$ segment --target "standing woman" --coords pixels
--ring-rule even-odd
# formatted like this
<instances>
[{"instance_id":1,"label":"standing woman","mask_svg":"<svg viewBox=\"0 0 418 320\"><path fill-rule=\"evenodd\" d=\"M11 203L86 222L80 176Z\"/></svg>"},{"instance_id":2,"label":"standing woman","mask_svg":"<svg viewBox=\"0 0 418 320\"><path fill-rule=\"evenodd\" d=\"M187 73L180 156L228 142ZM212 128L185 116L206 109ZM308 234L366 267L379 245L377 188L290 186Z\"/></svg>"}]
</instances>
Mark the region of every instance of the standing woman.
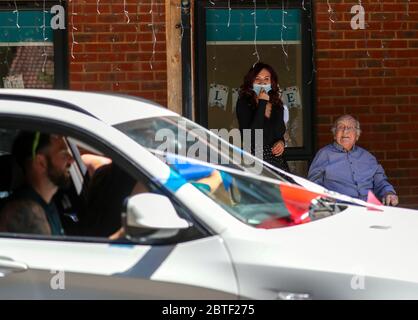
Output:
<instances>
[{"instance_id":1,"label":"standing woman","mask_svg":"<svg viewBox=\"0 0 418 320\"><path fill-rule=\"evenodd\" d=\"M279 96L278 81L277 74L271 66L265 63L259 62L254 65L248 72L244 78L244 82L241 86L238 101L237 99L236 111L242 138L244 129L251 129L251 153L257 155L263 155L263 160L285 171L289 171L288 165L283 156L285 146L284 139L286 128L283 117L284 111L283 104ZM263 144L255 140L255 129L263 129Z\"/></svg>"}]
</instances>

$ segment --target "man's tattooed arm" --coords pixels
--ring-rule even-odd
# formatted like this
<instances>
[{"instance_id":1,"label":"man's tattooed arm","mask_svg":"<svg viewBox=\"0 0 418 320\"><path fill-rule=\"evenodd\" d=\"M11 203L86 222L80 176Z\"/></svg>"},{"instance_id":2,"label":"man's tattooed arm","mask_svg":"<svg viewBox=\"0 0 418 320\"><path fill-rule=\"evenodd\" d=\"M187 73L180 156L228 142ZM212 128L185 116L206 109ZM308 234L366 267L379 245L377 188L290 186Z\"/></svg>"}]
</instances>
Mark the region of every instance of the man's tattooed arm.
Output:
<instances>
[{"instance_id":1,"label":"man's tattooed arm","mask_svg":"<svg viewBox=\"0 0 418 320\"><path fill-rule=\"evenodd\" d=\"M46 215L42 207L35 202L28 200L20 201L16 200L5 205L5 206L0 213L0 231L6 232L21 233L34 234L51 235L51 230Z\"/></svg>"}]
</instances>

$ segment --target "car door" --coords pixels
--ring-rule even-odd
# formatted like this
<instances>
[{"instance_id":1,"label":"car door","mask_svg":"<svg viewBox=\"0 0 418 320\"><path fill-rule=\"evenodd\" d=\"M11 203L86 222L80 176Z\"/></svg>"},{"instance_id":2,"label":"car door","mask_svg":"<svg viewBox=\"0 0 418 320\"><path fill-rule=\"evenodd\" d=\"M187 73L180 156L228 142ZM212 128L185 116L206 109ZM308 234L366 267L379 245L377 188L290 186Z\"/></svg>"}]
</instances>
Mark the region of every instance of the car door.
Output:
<instances>
[{"instance_id":1,"label":"car door","mask_svg":"<svg viewBox=\"0 0 418 320\"><path fill-rule=\"evenodd\" d=\"M229 255L220 236L207 232L197 237L177 242L170 241L146 242L110 241L104 238L83 238L75 236L61 237L0 233L0 299L195 299L232 299L238 297L237 285ZM160 161L117 130L91 117L78 112L34 102L10 100L0 100L0 126L15 126L22 128L61 130L93 143L112 149L119 158L129 155L128 162L151 178L168 170ZM180 210L182 204L164 190ZM211 200L201 197L203 202Z\"/></svg>"},{"instance_id":2,"label":"car door","mask_svg":"<svg viewBox=\"0 0 418 320\"><path fill-rule=\"evenodd\" d=\"M178 244L153 246L149 245L119 244L39 239L22 239L11 237L0 237L0 299L6 299L204 299L236 299L236 286L229 259L222 242L218 237L215 236Z\"/></svg>"}]
</instances>

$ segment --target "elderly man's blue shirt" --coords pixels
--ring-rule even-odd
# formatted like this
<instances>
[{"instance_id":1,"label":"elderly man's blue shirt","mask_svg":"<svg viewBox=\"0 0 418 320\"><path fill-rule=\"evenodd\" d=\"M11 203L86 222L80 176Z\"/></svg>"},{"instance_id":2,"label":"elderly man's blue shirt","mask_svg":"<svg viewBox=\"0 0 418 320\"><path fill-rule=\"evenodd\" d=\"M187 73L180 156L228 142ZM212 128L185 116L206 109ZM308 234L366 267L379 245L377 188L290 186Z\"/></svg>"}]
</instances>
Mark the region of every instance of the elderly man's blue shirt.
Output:
<instances>
[{"instance_id":1,"label":"elderly man's blue shirt","mask_svg":"<svg viewBox=\"0 0 418 320\"><path fill-rule=\"evenodd\" d=\"M387 180L384 170L373 155L366 150L358 146L354 146L348 153L338 144L334 142L320 149L316 155L310 167L308 175L308 179L330 190L345 194L355 198L366 200L369 189L380 199L389 192L396 193L393 187Z\"/></svg>"}]
</instances>

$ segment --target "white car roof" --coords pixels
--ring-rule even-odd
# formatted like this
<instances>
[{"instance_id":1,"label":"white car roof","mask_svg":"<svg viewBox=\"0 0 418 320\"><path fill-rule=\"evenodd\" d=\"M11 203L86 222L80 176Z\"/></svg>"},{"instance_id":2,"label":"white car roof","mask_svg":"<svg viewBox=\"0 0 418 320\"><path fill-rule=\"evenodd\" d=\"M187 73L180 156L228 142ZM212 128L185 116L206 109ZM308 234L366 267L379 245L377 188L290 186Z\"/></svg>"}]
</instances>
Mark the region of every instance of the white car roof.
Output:
<instances>
[{"instance_id":1,"label":"white car roof","mask_svg":"<svg viewBox=\"0 0 418 320\"><path fill-rule=\"evenodd\" d=\"M88 112L109 125L113 125L134 120L154 117L173 116L179 116L179 115L153 102L143 99L131 96L108 93L83 92L79 91L63 90L30 89L0 89L0 95L16 95L24 97L38 97L52 99L72 104Z\"/></svg>"}]
</instances>

